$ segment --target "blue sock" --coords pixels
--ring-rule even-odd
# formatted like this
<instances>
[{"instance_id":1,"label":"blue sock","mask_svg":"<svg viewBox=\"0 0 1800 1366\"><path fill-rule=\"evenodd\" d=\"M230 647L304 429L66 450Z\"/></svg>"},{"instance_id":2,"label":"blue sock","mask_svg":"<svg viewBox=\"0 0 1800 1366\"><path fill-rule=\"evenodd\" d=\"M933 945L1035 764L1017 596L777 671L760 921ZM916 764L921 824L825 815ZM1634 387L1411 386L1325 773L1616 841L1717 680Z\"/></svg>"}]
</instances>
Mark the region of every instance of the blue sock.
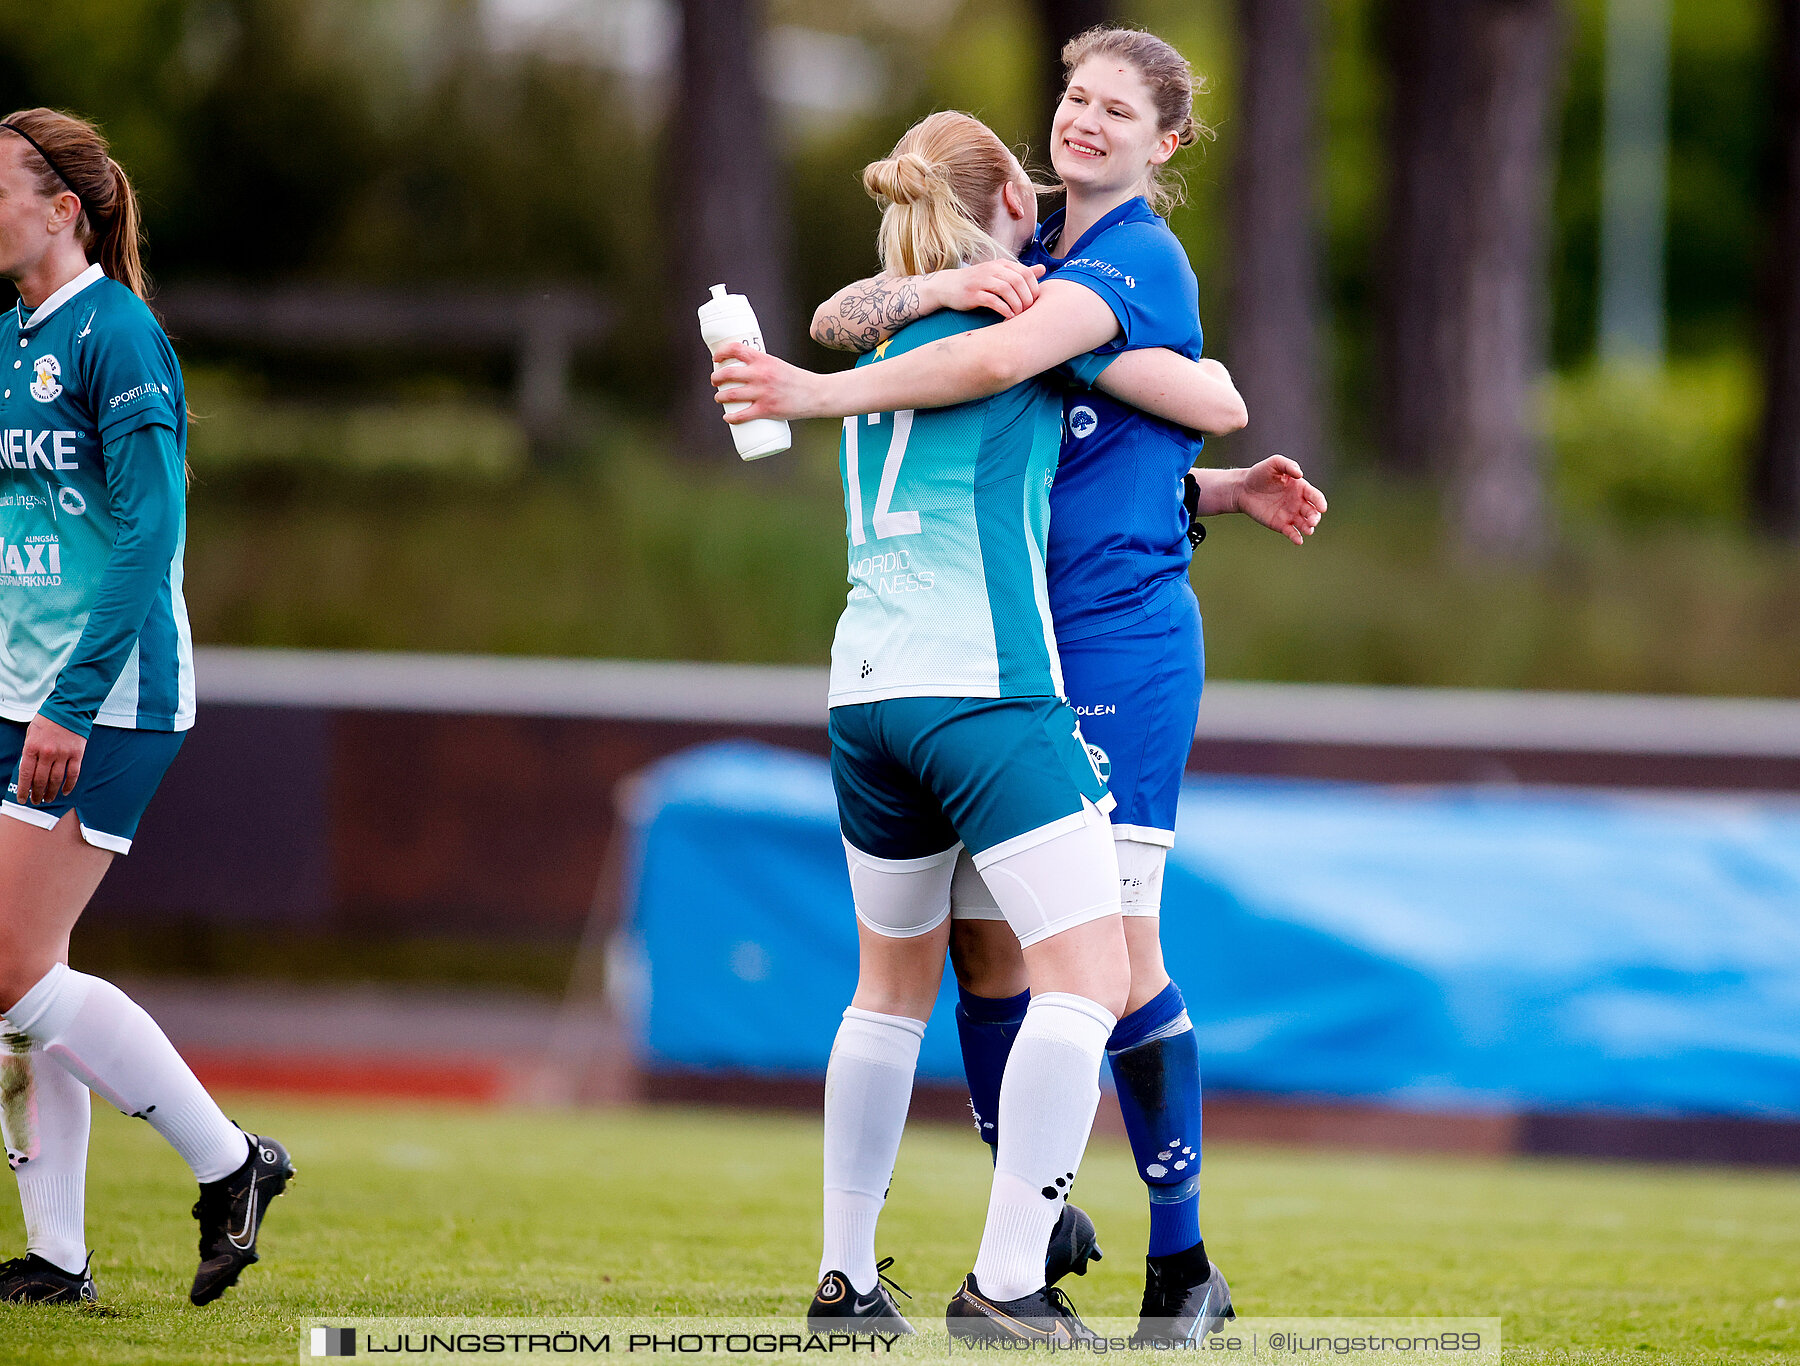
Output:
<instances>
[{"instance_id":1,"label":"blue sock","mask_svg":"<svg viewBox=\"0 0 1800 1366\"><path fill-rule=\"evenodd\" d=\"M1030 999L1029 991L1007 998L978 997L959 987L959 1003L955 1011L965 1072L977 1129L983 1141L994 1150L998 1141L997 1120L1001 1082L1012 1045L1023 1022Z\"/></svg>"},{"instance_id":2,"label":"blue sock","mask_svg":"<svg viewBox=\"0 0 1800 1366\"><path fill-rule=\"evenodd\" d=\"M1196 1043L1179 989L1172 982L1152 1000L1121 1019L1107 1046L1123 1118L1139 1175L1148 1185L1151 1218L1148 1253L1152 1258L1185 1251L1200 1244L1201 1081Z\"/></svg>"}]
</instances>

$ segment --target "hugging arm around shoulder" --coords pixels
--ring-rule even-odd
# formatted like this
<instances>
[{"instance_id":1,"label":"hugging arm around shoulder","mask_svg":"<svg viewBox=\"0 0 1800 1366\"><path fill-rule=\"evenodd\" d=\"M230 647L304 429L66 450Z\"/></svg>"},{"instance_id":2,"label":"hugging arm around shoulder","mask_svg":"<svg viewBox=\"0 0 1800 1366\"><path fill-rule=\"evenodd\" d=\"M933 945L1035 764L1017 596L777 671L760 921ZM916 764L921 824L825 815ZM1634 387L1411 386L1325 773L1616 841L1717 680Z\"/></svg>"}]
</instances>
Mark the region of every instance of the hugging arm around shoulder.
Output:
<instances>
[{"instance_id":1,"label":"hugging arm around shoulder","mask_svg":"<svg viewBox=\"0 0 1800 1366\"><path fill-rule=\"evenodd\" d=\"M836 384L835 417L911 408L933 408L971 401L993 395L1106 344L1119 334L1119 323L1107 303L1090 289L1053 279L1045 281L1040 299L1031 308L1007 320L942 339L909 352L832 377Z\"/></svg>"}]
</instances>

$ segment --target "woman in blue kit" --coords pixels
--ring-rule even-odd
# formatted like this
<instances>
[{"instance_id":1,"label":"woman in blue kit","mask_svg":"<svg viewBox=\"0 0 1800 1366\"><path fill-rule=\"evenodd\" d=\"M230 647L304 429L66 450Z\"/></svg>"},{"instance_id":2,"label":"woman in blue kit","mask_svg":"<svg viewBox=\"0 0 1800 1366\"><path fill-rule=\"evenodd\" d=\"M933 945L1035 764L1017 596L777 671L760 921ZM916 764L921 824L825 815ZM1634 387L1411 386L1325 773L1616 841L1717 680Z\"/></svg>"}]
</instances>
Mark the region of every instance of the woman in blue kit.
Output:
<instances>
[{"instance_id":1,"label":"woman in blue kit","mask_svg":"<svg viewBox=\"0 0 1800 1366\"><path fill-rule=\"evenodd\" d=\"M195 718L192 649L182 591L187 421L181 371L167 339L145 302L138 211L131 184L92 124L40 108L0 120L0 273L16 286L20 301L0 319L0 771L8 776L0 811L0 1005L6 1048L0 1058L0 1126L23 1206L27 1254L0 1264L0 1299L52 1303L96 1300L83 1224L91 1091L159 1130L199 1180L200 1263L189 1295L196 1305L217 1299L253 1261L261 1216L293 1172L286 1153L274 1140L246 1134L226 1118L152 1019L112 983L68 968L70 932L114 857L128 853L142 813Z\"/></svg>"},{"instance_id":2,"label":"woman in blue kit","mask_svg":"<svg viewBox=\"0 0 1800 1366\"><path fill-rule=\"evenodd\" d=\"M1216 405L1172 425L1098 394L1074 393L1065 400L1065 436L1054 490L1047 566L1050 596L1067 691L1118 804L1112 814L1133 979L1125 1013L1107 1045L1138 1171L1150 1191L1151 1231L1140 1337L1148 1342L1193 1341L1232 1314L1228 1287L1208 1259L1199 1226L1200 1087L1197 1052L1181 996L1164 969L1158 933L1163 865L1173 838L1176 799L1196 720L1203 673L1199 612L1187 582L1190 521L1216 512L1245 511L1300 545L1326 509L1294 462L1275 456L1248 470L1193 470L1200 443L1185 429L1223 433L1243 424L1242 410L1221 367ZM1178 243L1156 211L1174 202L1159 176L1170 155L1196 136L1191 69L1175 50L1149 33L1099 28L1072 41L1062 54L1069 79L1052 126L1052 161L1067 191L1067 205L1047 219L1019 264L992 263L980 279L885 276L853 285L820 308L813 327L817 340L861 350L940 305L947 291L982 290L982 301L1009 321L911 358L911 370L887 374L892 402L949 402L1011 380L1015 369L1069 361L1091 347L1101 354L1070 367L1089 381L1117 354L1152 346L1200 356L1196 280ZM995 1142L999 1080L1028 997L1017 951L980 879L964 866L954 880L955 952L963 999L958 1014L974 1108L985 1139ZM832 398L824 383L769 361L753 367L753 386L732 394L760 400L742 416L804 416Z\"/></svg>"}]
</instances>

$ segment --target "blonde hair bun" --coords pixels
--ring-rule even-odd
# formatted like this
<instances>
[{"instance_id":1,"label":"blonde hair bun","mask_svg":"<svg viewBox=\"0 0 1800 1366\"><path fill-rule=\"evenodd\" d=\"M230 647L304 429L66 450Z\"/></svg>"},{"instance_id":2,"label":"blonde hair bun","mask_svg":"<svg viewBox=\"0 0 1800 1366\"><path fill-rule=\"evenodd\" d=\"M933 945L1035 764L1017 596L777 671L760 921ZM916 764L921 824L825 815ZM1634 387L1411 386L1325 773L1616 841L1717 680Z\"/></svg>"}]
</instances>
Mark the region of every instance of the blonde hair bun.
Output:
<instances>
[{"instance_id":1,"label":"blonde hair bun","mask_svg":"<svg viewBox=\"0 0 1800 1366\"><path fill-rule=\"evenodd\" d=\"M926 117L903 136L888 157L865 166L863 185L883 209L878 245L883 268L890 273L908 275L938 271L1007 254L984 228L995 212L1005 184L1020 174L1015 160L991 129L969 114L941 110Z\"/></svg>"},{"instance_id":2,"label":"blonde hair bun","mask_svg":"<svg viewBox=\"0 0 1800 1366\"><path fill-rule=\"evenodd\" d=\"M904 205L919 203L950 192L950 187L938 168L920 154L907 151L870 164L864 170L864 185L870 194L891 204Z\"/></svg>"}]
</instances>

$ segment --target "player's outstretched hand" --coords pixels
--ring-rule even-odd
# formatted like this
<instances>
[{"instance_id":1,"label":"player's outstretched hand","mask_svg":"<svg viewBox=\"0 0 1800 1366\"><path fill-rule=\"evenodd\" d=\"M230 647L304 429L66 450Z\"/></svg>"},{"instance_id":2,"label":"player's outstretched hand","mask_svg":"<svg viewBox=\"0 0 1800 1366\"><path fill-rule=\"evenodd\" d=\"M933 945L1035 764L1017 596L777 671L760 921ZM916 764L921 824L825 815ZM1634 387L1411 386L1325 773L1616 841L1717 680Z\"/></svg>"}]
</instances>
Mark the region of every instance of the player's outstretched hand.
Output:
<instances>
[{"instance_id":1,"label":"player's outstretched hand","mask_svg":"<svg viewBox=\"0 0 1800 1366\"><path fill-rule=\"evenodd\" d=\"M1287 457L1274 455L1245 470L1238 494L1238 510L1298 545L1304 545L1306 537L1314 532L1328 507L1323 493L1306 481L1299 465Z\"/></svg>"},{"instance_id":2,"label":"player's outstretched hand","mask_svg":"<svg viewBox=\"0 0 1800 1366\"><path fill-rule=\"evenodd\" d=\"M730 343L713 352L715 365L711 378L719 404L748 403L745 409L724 414L726 422L734 425L761 418L793 420L822 415L822 407L818 395L820 376L741 343Z\"/></svg>"},{"instance_id":3,"label":"player's outstretched hand","mask_svg":"<svg viewBox=\"0 0 1800 1366\"><path fill-rule=\"evenodd\" d=\"M78 780L87 739L40 715L34 717L28 726L18 768L17 799L21 805L43 804L72 792Z\"/></svg>"},{"instance_id":4,"label":"player's outstretched hand","mask_svg":"<svg viewBox=\"0 0 1800 1366\"><path fill-rule=\"evenodd\" d=\"M1027 266L1009 259L988 261L962 268L940 271L929 277L929 290L938 307L960 311L990 309L1004 319L1013 317L1030 307L1039 297L1045 266L1039 265Z\"/></svg>"}]
</instances>

